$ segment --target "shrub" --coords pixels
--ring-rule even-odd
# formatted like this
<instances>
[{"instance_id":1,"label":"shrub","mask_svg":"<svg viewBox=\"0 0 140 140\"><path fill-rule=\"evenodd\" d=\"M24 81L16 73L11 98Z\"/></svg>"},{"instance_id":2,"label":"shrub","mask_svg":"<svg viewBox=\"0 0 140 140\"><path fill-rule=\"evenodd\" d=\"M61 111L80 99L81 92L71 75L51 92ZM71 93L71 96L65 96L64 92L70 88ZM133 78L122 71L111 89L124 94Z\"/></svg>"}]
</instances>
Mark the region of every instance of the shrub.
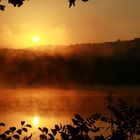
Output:
<instances>
[{"instance_id":1,"label":"shrub","mask_svg":"<svg viewBox=\"0 0 140 140\"><path fill-rule=\"evenodd\" d=\"M39 140L55 140L58 135L60 136L62 140L131 140L135 139L139 140L138 137L140 134L140 108L139 104L136 106L128 105L122 98L118 98L116 105L115 103L111 97L107 97L108 104L107 108L109 109L110 113L110 115L105 116L99 113L94 113L89 117L83 118L81 115L77 114L74 115L74 118L72 118L72 124L63 125L59 125L55 124L54 128L49 130L47 127L40 127L38 128L41 133L39 136ZM20 139L22 134L24 134L21 132L28 132L28 129L32 127L30 124L26 124L25 121L21 121L21 127L22 128L18 129L15 127L10 127L8 131L7 129L4 133L0 134L0 138L1 140L5 140ZM24 140L31 140L34 133L27 136L22 139ZM98 120L106 124L102 126L97 125ZM104 136L102 132L102 130L108 131L108 136ZM2 127L6 126L5 125L4 123L0 123L1 128Z\"/></svg>"}]
</instances>

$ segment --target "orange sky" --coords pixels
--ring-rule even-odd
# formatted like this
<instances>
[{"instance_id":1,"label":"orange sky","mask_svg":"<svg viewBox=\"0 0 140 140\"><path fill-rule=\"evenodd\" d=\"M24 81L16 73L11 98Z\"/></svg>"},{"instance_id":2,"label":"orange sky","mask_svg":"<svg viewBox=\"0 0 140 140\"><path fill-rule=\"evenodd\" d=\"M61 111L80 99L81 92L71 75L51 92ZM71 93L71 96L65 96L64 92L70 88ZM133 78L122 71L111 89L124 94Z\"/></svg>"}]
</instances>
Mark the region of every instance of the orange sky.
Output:
<instances>
[{"instance_id":1,"label":"orange sky","mask_svg":"<svg viewBox=\"0 0 140 140\"><path fill-rule=\"evenodd\" d=\"M135 37L140 37L140 0L91 0L86 3L81 2L77 0L76 7L68 8L68 4L67 0L30 0L25 2L23 6L19 8L15 8L11 5L7 5L5 12L0 11L0 41L1 47L8 47L25 48L29 46L38 45L59 44L70 44L92 42L96 42L113 41L119 39L124 40L128 39L132 39ZM34 36L40 36L40 42L36 43L37 44L33 43L32 38Z\"/></svg>"}]
</instances>

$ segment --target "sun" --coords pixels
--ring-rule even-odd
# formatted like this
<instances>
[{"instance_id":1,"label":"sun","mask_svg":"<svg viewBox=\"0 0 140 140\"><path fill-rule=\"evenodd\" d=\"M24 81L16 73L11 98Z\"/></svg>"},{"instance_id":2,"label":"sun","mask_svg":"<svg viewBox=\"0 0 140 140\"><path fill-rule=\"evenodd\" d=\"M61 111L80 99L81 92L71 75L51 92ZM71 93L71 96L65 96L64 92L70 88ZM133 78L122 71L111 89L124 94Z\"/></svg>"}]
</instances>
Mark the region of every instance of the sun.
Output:
<instances>
[{"instance_id":1,"label":"sun","mask_svg":"<svg viewBox=\"0 0 140 140\"><path fill-rule=\"evenodd\" d=\"M40 40L39 36L34 36L32 39L34 43L38 43Z\"/></svg>"}]
</instances>

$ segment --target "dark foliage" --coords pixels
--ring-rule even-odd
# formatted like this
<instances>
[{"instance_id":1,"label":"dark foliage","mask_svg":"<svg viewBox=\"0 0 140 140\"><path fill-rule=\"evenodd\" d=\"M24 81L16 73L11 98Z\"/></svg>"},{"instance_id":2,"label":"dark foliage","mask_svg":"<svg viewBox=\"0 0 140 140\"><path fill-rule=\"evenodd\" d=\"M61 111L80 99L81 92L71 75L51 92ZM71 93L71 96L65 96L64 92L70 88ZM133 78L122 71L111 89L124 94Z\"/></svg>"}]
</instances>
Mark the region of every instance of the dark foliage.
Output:
<instances>
[{"instance_id":1,"label":"dark foliage","mask_svg":"<svg viewBox=\"0 0 140 140\"><path fill-rule=\"evenodd\" d=\"M14 7L19 7L23 5L23 2L26 0L8 0L8 3L12 4ZM71 5L75 6L75 1L77 0L71 0L67 1L69 2L69 7L73 6ZM5 6L4 5L0 5L0 10L5 10ZM83 2L87 2L89 0L80 0ZM0 1L1 3L1 0Z\"/></svg>"},{"instance_id":2,"label":"dark foliage","mask_svg":"<svg viewBox=\"0 0 140 140\"><path fill-rule=\"evenodd\" d=\"M11 127L3 133L1 134L0 135L0 140L10 140L14 139L18 140L21 139L22 134L25 132L27 133L28 132L28 128L29 128L33 127L29 124L26 124L25 121L21 121L21 128L18 128L18 129L15 127ZM32 134L28 136L27 135L26 140L30 140L33 134ZM1 125L0 126L5 126L5 124L4 123L0 123Z\"/></svg>"},{"instance_id":3,"label":"dark foliage","mask_svg":"<svg viewBox=\"0 0 140 140\"><path fill-rule=\"evenodd\" d=\"M75 4L76 0L69 0L69 7L74 6L75 6ZM80 0L83 2L87 2L89 0Z\"/></svg>"},{"instance_id":4,"label":"dark foliage","mask_svg":"<svg viewBox=\"0 0 140 140\"><path fill-rule=\"evenodd\" d=\"M110 112L110 114L106 116L103 115L99 113L93 113L90 117L84 118L78 114L75 114L74 118L72 120L72 124L63 125L59 125L55 124L54 128L49 130L47 127L39 127L38 129L41 133L39 137L40 140L56 140L59 134L62 140L139 140L140 136L140 105L134 106L128 105L124 100L119 98L117 99L117 103L110 97L107 98L108 104L108 108ZM21 136L25 131L27 134L28 128L31 128L31 125L27 124L23 121L21 123L21 127L22 128L18 129L15 127L10 127L10 129L1 134L0 135L0 139L3 140L21 139ZM31 140L34 133L28 136L24 137L24 140ZM105 131L107 131L108 136L104 136ZM0 122L2 128L5 124ZM98 122L102 122L103 123L98 123ZM101 124L102 126L98 125Z\"/></svg>"},{"instance_id":5,"label":"dark foliage","mask_svg":"<svg viewBox=\"0 0 140 140\"><path fill-rule=\"evenodd\" d=\"M15 7L19 7L23 5L23 2L26 0L8 0L8 3L13 5ZM5 10L5 6L4 5L0 5L0 10ZM0 2L1 2L1 1L0 0Z\"/></svg>"},{"instance_id":6,"label":"dark foliage","mask_svg":"<svg viewBox=\"0 0 140 140\"><path fill-rule=\"evenodd\" d=\"M126 103L123 99L119 98L117 99L117 103L110 97L107 98L108 104L108 108L110 112L110 115L106 116L103 115L98 113L94 113L89 117L85 118L85 119L78 114L76 114L72 120L72 125L68 124L63 126L61 124L59 125L55 125L55 129L51 129L51 133L48 133L48 129L46 127L42 128L38 128L41 132L40 138L46 140L48 139L53 140L57 134L60 134L62 140L135 140L139 138L140 132L140 105L136 106L131 106ZM97 121L102 122L104 122L101 124L105 126L99 126L99 123L97 126ZM108 131L108 136L104 136L104 131Z\"/></svg>"},{"instance_id":7,"label":"dark foliage","mask_svg":"<svg viewBox=\"0 0 140 140\"><path fill-rule=\"evenodd\" d=\"M0 5L0 10L3 10L4 12L5 6L4 5Z\"/></svg>"}]
</instances>

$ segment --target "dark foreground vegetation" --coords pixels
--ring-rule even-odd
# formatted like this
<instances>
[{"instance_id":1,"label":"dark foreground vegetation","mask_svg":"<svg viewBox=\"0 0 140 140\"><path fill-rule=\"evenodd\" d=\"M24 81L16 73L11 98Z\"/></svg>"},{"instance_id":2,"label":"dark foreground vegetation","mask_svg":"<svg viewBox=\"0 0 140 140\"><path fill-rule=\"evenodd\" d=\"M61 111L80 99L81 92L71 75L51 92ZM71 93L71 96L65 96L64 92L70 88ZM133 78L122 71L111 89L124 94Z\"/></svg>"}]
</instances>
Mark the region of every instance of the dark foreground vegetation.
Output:
<instances>
[{"instance_id":1,"label":"dark foreground vegetation","mask_svg":"<svg viewBox=\"0 0 140 140\"><path fill-rule=\"evenodd\" d=\"M24 1L27 1L25 0L8 0L8 3L12 4L14 7L19 7L23 5ZM74 6L75 6L75 4L76 0L68 0L69 4L69 7ZM4 10L3 11L5 10L5 5L1 4L3 5L0 4L0 10ZM87 2L89 0L80 0L83 2ZM2 0L0 0L1 3Z\"/></svg>"},{"instance_id":2,"label":"dark foreground vegetation","mask_svg":"<svg viewBox=\"0 0 140 140\"><path fill-rule=\"evenodd\" d=\"M49 49L43 50L45 51L22 50L4 49L0 49L0 86L24 86L35 87L50 86L61 85L122 85L140 85L140 73L139 75L140 69L140 38L136 38L136 39L128 41L122 41L118 40L114 42L97 43L85 44L79 44L67 46L57 46L55 50L50 53ZM50 51L53 46L47 46L50 47Z\"/></svg>"},{"instance_id":3,"label":"dark foreground vegetation","mask_svg":"<svg viewBox=\"0 0 140 140\"><path fill-rule=\"evenodd\" d=\"M57 139L58 140L58 134L60 137L60 139L65 140L139 140L140 138L140 105L138 100L138 106L129 105L122 99L118 98L116 103L111 97L107 97L109 114L106 116L99 113L94 113L89 117L84 118L77 114L76 114L72 120L72 124L63 125L59 124L59 125L56 124L53 129L50 129L50 130L46 127L40 127L39 126L38 131L40 131L40 136L39 134L38 139L43 140L53 140ZM11 127L7 130L4 132L0 134L0 139L3 140L9 140L16 139L29 140L33 139L33 137L35 133L29 134L28 133L28 129L31 129L32 126L30 124L26 124L25 121L21 121L21 128L17 129L16 127ZM0 123L1 128L5 126L5 124L4 123ZM25 135L26 132L26 137Z\"/></svg>"}]
</instances>

